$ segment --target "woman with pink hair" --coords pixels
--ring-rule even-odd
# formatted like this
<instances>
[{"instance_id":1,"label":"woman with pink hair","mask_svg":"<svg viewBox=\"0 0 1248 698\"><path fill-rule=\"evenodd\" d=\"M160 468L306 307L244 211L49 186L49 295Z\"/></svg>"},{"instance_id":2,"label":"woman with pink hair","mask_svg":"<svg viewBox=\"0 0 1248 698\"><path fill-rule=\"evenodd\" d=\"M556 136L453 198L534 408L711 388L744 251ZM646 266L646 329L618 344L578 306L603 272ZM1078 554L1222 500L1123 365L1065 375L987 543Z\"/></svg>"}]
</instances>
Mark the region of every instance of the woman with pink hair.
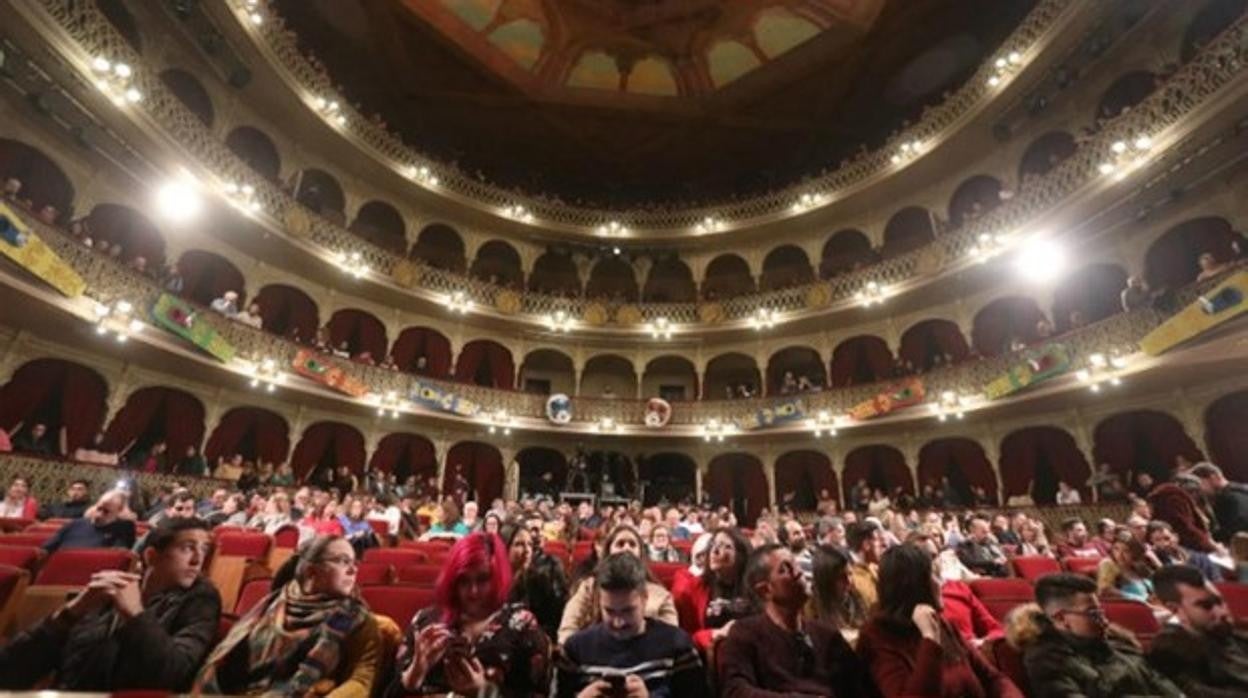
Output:
<instances>
[{"instance_id":1,"label":"woman with pink hair","mask_svg":"<svg viewBox=\"0 0 1248 698\"><path fill-rule=\"evenodd\" d=\"M479 532L462 537L452 548L435 586L435 604L418 612L407 630L397 656L398 675L386 695L399 696L409 692L424 694L453 692L462 695L477 695L484 691L516 698L543 695L547 692L549 668L549 641L533 614L520 604L507 604L511 575L507 549L497 534Z\"/></svg>"}]
</instances>

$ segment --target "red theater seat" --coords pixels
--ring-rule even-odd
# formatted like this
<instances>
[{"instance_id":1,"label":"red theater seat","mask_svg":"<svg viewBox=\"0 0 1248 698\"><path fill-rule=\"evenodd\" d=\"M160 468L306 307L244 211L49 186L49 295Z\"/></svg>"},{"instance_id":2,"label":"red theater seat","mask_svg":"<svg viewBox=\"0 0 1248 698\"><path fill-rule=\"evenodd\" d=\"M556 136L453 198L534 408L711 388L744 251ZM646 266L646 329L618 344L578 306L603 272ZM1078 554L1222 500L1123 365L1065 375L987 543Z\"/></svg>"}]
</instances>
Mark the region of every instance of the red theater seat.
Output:
<instances>
[{"instance_id":1,"label":"red theater seat","mask_svg":"<svg viewBox=\"0 0 1248 698\"><path fill-rule=\"evenodd\" d=\"M33 519L9 517L0 517L0 532L20 532L32 525L35 521Z\"/></svg>"},{"instance_id":2,"label":"red theater seat","mask_svg":"<svg viewBox=\"0 0 1248 698\"><path fill-rule=\"evenodd\" d=\"M234 608L234 614L240 617L244 615L263 600L270 592L272 580L264 578L257 578L248 581L242 588Z\"/></svg>"},{"instance_id":3,"label":"red theater seat","mask_svg":"<svg viewBox=\"0 0 1248 698\"><path fill-rule=\"evenodd\" d=\"M245 531L229 532L217 536L215 555L220 556L233 556L262 561L266 559L273 541L271 537L264 533Z\"/></svg>"},{"instance_id":4,"label":"red theater seat","mask_svg":"<svg viewBox=\"0 0 1248 698\"><path fill-rule=\"evenodd\" d=\"M275 548L284 549L289 549L293 550L297 547L299 539L299 531L297 527L292 525L288 525L280 528L273 534Z\"/></svg>"},{"instance_id":5,"label":"red theater seat","mask_svg":"<svg viewBox=\"0 0 1248 698\"><path fill-rule=\"evenodd\" d=\"M1219 582L1214 585L1223 596L1229 610L1234 618L1241 622L1248 620L1248 584L1232 582Z\"/></svg>"},{"instance_id":6,"label":"red theater seat","mask_svg":"<svg viewBox=\"0 0 1248 698\"><path fill-rule=\"evenodd\" d=\"M1050 574L1060 573L1062 569L1057 560L1044 556L1024 556L1011 559L1011 564L1016 575L1034 584L1039 578Z\"/></svg>"},{"instance_id":7,"label":"red theater seat","mask_svg":"<svg viewBox=\"0 0 1248 698\"><path fill-rule=\"evenodd\" d=\"M1102 559L1103 558L1091 558L1073 557L1065 560L1064 564L1068 572L1079 574L1095 578Z\"/></svg>"},{"instance_id":8,"label":"red theater seat","mask_svg":"<svg viewBox=\"0 0 1248 698\"><path fill-rule=\"evenodd\" d=\"M423 608L433 604L434 596L432 589L412 586L373 586L361 588L361 595L373 612L390 617L401 629L406 629L414 615Z\"/></svg>"},{"instance_id":9,"label":"red theater seat","mask_svg":"<svg viewBox=\"0 0 1248 698\"><path fill-rule=\"evenodd\" d=\"M427 563L429 559L427 554L423 551L409 548L371 548L364 551L363 562L388 564L397 567Z\"/></svg>"},{"instance_id":10,"label":"red theater seat","mask_svg":"<svg viewBox=\"0 0 1248 698\"><path fill-rule=\"evenodd\" d=\"M82 586L87 584L95 572L106 570L118 570L127 571L133 568L135 557L128 549L108 548L110 549L78 549L59 551L52 554L41 568L34 582L35 585L55 585Z\"/></svg>"},{"instance_id":11,"label":"red theater seat","mask_svg":"<svg viewBox=\"0 0 1248 698\"><path fill-rule=\"evenodd\" d=\"M666 563L650 562L649 567L665 588L671 589L673 581L677 572L686 566L680 563Z\"/></svg>"},{"instance_id":12,"label":"red theater seat","mask_svg":"<svg viewBox=\"0 0 1248 698\"><path fill-rule=\"evenodd\" d=\"M397 583L401 585L410 585L431 588L435 585L442 566L437 564L416 564L397 567Z\"/></svg>"},{"instance_id":13,"label":"red theater seat","mask_svg":"<svg viewBox=\"0 0 1248 698\"><path fill-rule=\"evenodd\" d=\"M999 599L1031 599L1034 595L1033 585L1025 579L1015 578L983 578L969 581L969 585L975 594L982 600L994 598Z\"/></svg>"},{"instance_id":14,"label":"red theater seat","mask_svg":"<svg viewBox=\"0 0 1248 698\"><path fill-rule=\"evenodd\" d=\"M1011 611L1019 606L1032 602L1034 598L983 598L981 601L990 614L998 621L1004 623L1007 616Z\"/></svg>"},{"instance_id":15,"label":"red theater seat","mask_svg":"<svg viewBox=\"0 0 1248 698\"><path fill-rule=\"evenodd\" d=\"M1161 630L1160 624L1151 607L1146 604L1137 601L1122 599L1113 599L1101 598L1101 604L1108 621L1132 631L1146 651L1151 641Z\"/></svg>"},{"instance_id":16,"label":"red theater seat","mask_svg":"<svg viewBox=\"0 0 1248 698\"><path fill-rule=\"evenodd\" d=\"M1029 683L1022 657L1022 653L1003 638L996 638L985 643L981 648L981 652L988 661L1000 671L1013 681L1016 686L1027 695L1031 694L1028 690Z\"/></svg>"},{"instance_id":17,"label":"red theater seat","mask_svg":"<svg viewBox=\"0 0 1248 698\"><path fill-rule=\"evenodd\" d=\"M55 534L52 532L41 532L39 533L27 533L0 535L0 545L19 546L27 546L40 547Z\"/></svg>"},{"instance_id":18,"label":"red theater seat","mask_svg":"<svg viewBox=\"0 0 1248 698\"><path fill-rule=\"evenodd\" d=\"M0 545L0 565L7 565L24 569L33 573L41 552L40 548L32 546L18 546Z\"/></svg>"},{"instance_id":19,"label":"red theater seat","mask_svg":"<svg viewBox=\"0 0 1248 698\"><path fill-rule=\"evenodd\" d=\"M389 585L394 583L394 568L390 563L365 561L358 564L356 581L359 586L368 586Z\"/></svg>"},{"instance_id":20,"label":"red theater seat","mask_svg":"<svg viewBox=\"0 0 1248 698\"><path fill-rule=\"evenodd\" d=\"M253 531L244 526L232 525L226 525L224 524L216 526L213 530L214 536L219 537L225 534L244 533Z\"/></svg>"},{"instance_id":21,"label":"red theater seat","mask_svg":"<svg viewBox=\"0 0 1248 698\"><path fill-rule=\"evenodd\" d=\"M542 544L542 547L545 552L553 557L566 558L569 554L567 544L561 541L547 541Z\"/></svg>"}]
</instances>

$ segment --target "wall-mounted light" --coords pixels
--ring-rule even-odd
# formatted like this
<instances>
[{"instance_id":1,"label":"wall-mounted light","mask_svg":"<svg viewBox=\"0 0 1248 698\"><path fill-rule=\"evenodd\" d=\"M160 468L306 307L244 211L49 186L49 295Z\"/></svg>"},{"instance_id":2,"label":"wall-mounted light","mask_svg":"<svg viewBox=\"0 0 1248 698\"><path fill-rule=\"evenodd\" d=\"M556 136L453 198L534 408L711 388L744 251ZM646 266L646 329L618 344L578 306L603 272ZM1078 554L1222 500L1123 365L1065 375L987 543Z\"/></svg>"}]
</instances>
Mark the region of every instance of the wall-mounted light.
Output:
<instances>
[{"instance_id":1,"label":"wall-mounted light","mask_svg":"<svg viewBox=\"0 0 1248 698\"><path fill-rule=\"evenodd\" d=\"M630 231L628 227L622 223L616 220L612 220L596 227L594 231L596 235L604 237L624 237L628 235Z\"/></svg>"},{"instance_id":2,"label":"wall-mounted light","mask_svg":"<svg viewBox=\"0 0 1248 698\"><path fill-rule=\"evenodd\" d=\"M1076 371L1076 378L1082 383L1086 384L1092 392L1099 393L1105 383L1115 388L1122 384L1120 373L1125 370L1129 363L1128 357L1115 352L1109 355L1099 352L1089 354L1086 367Z\"/></svg>"},{"instance_id":3,"label":"wall-mounted light","mask_svg":"<svg viewBox=\"0 0 1248 698\"><path fill-rule=\"evenodd\" d=\"M923 151L922 144L918 139L914 139L903 142L899 145L896 152L890 158L891 164L898 165L918 157Z\"/></svg>"},{"instance_id":4,"label":"wall-mounted light","mask_svg":"<svg viewBox=\"0 0 1248 698\"><path fill-rule=\"evenodd\" d=\"M855 295L856 301L864 308L883 303L887 296L886 289L875 281L868 281Z\"/></svg>"},{"instance_id":5,"label":"wall-mounted light","mask_svg":"<svg viewBox=\"0 0 1248 698\"><path fill-rule=\"evenodd\" d=\"M563 309L559 309L546 316L545 320L548 328L552 331L557 332L568 332L573 326L573 320L569 313Z\"/></svg>"},{"instance_id":6,"label":"wall-mounted light","mask_svg":"<svg viewBox=\"0 0 1248 698\"><path fill-rule=\"evenodd\" d=\"M135 314L135 306L127 300L117 300L110 304L96 303L94 310L96 321L96 333L104 337L112 332L117 342L122 343L128 341L129 337L142 331L144 324Z\"/></svg>"},{"instance_id":7,"label":"wall-mounted light","mask_svg":"<svg viewBox=\"0 0 1248 698\"><path fill-rule=\"evenodd\" d=\"M825 435L834 437L837 436L837 419L829 410L820 410L813 418L809 420L809 425L815 438L820 438Z\"/></svg>"},{"instance_id":8,"label":"wall-mounted light","mask_svg":"<svg viewBox=\"0 0 1248 698\"><path fill-rule=\"evenodd\" d=\"M650 333L653 338L666 340L672 337L674 326L666 317L658 317L653 321L645 325L646 331Z\"/></svg>"},{"instance_id":9,"label":"wall-mounted light","mask_svg":"<svg viewBox=\"0 0 1248 698\"><path fill-rule=\"evenodd\" d=\"M338 265L346 272L355 278L360 279L368 275L371 270L370 266L366 262L362 254L358 251L348 252L342 251L335 254L335 259Z\"/></svg>"},{"instance_id":10,"label":"wall-mounted light","mask_svg":"<svg viewBox=\"0 0 1248 698\"><path fill-rule=\"evenodd\" d=\"M202 210L203 204L198 181L184 169L167 180L154 193L154 203L160 216L174 223L186 223L197 217Z\"/></svg>"},{"instance_id":11,"label":"wall-mounted light","mask_svg":"<svg viewBox=\"0 0 1248 698\"><path fill-rule=\"evenodd\" d=\"M616 420L610 417L602 417L594 426L594 431L597 433L615 433L619 431L619 425Z\"/></svg>"},{"instance_id":12,"label":"wall-mounted light","mask_svg":"<svg viewBox=\"0 0 1248 698\"><path fill-rule=\"evenodd\" d=\"M487 416L488 424L488 433L493 434L510 435L514 419L506 410L499 410Z\"/></svg>"},{"instance_id":13,"label":"wall-mounted light","mask_svg":"<svg viewBox=\"0 0 1248 698\"><path fill-rule=\"evenodd\" d=\"M345 126L347 120L345 115L342 111L341 106L337 100L319 96L313 98L312 102L314 107L319 114L326 119L340 126Z\"/></svg>"},{"instance_id":14,"label":"wall-mounted light","mask_svg":"<svg viewBox=\"0 0 1248 698\"><path fill-rule=\"evenodd\" d=\"M707 216L694 225L694 232L699 235L713 232L717 232L724 229L724 223L715 216Z\"/></svg>"},{"instance_id":15,"label":"wall-mounted light","mask_svg":"<svg viewBox=\"0 0 1248 698\"><path fill-rule=\"evenodd\" d=\"M532 224L535 219L532 213L527 210L523 205L516 204L510 206L504 207L502 211L502 215L516 221L528 224Z\"/></svg>"},{"instance_id":16,"label":"wall-mounted light","mask_svg":"<svg viewBox=\"0 0 1248 698\"><path fill-rule=\"evenodd\" d=\"M945 422L952 418L959 420L964 419L965 413L977 400L976 396L961 393L951 390L947 390L940 393L933 402L929 403L930 409L937 417L940 422Z\"/></svg>"},{"instance_id":17,"label":"wall-mounted light","mask_svg":"<svg viewBox=\"0 0 1248 698\"><path fill-rule=\"evenodd\" d=\"M285 374L281 371L279 362L271 358L266 357L258 361L249 363L245 369L250 378L249 384L253 388L259 388L263 386L266 392L273 393L277 386L285 382Z\"/></svg>"},{"instance_id":18,"label":"wall-mounted light","mask_svg":"<svg viewBox=\"0 0 1248 698\"><path fill-rule=\"evenodd\" d=\"M1041 237L1034 237L1025 243L1019 251L1014 262L1015 268L1024 279L1034 283L1047 283L1059 277L1066 268L1067 258L1065 249L1056 241Z\"/></svg>"},{"instance_id":19,"label":"wall-mounted light","mask_svg":"<svg viewBox=\"0 0 1248 698\"><path fill-rule=\"evenodd\" d=\"M717 418L711 418L702 426L702 435L705 442L723 442L727 436L735 433L736 429L735 424L721 420Z\"/></svg>"},{"instance_id":20,"label":"wall-mounted light","mask_svg":"<svg viewBox=\"0 0 1248 698\"><path fill-rule=\"evenodd\" d=\"M143 100L143 95L133 84L133 69L129 64L122 62L115 62L101 56L93 59L91 65L92 71L95 77L95 85L118 107L128 104L135 104Z\"/></svg>"},{"instance_id":21,"label":"wall-mounted light","mask_svg":"<svg viewBox=\"0 0 1248 698\"><path fill-rule=\"evenodd\" d=\"M1000 253L1007 247L1007 239L1005 236L987 233L982 233L978 235L975 243L968 250L968 256L974 261L978 263L983 263Z\"/></svg>"},{"instance_id":22,"label":"wall-mounted light","mask_svg":"<svg viewBox=\"0 0 1248 698\"><path fill-rule=\"evenodd\" d=\"M401 396L395 391L391 390L377 396L377 414L384 417L387 416L393 419L399 417L400 413L405 408L405 402Z\"/></svg>"},{"instance_id":23,"label":"wall-mounted light","mask_svg":"<svg viewBox=\"0 0 1248 698\"><path fill-rule=\"evenodd\" d=\"M778 314L775 310L768 308L758 308L750 318L750 324L753 329L760 331L773 328L777 322Z\"/></svg>"},{"instance_id":24,"label":"wall-mounted light","mask_svg":"<svg viewBox=\"0 0 1248 698\"><path fill-rule=\"evenodd\" d=\"M473 303L465 291L459 290L455 290L446 296L444 300L444 304L447 309L453 313L463 315L473 308Z\"/></svg>"},{"instance_id":25,"label":"wall-mounted light","mask_svg":"<svg viewBox=\"0 0 1248 698\"><path fill-rule=\"evenodd\" d=\"M1003 56L1001 56L994 60L992 73L987 80L988 86L993 88L1001 86L1020 70L1023 64L1023 56L1018 50L1013 50Z\"/></svg>"},{"instance_id":26,"label":"wall-mounted light","mask_svg":"<svg viewBox=\"0 0 1248 698\"><path fill-rule=\"evenodd\" d=\"M407 178L430 188L435 187L439 184L440 180L434 171L429 167L425 165L410 165L404 168L404 174Z\"/></svg>"},{"instance_id":27,"label":"wall-mounted light","mask_svg":"<svg viewBox=\"0 0 1248 698\"><path fill-rule=\"evenodd\" d=\"M1112 176L1116 182L1124 179L1131 170L1145 163L1153 146L1152 137L1145 134L1141 134L1113 142L1110 147L1110 153L1105 160L1098 165L1098 171L1103 175Z\"/></svg>"},{"instance_id":28,"label":"wall-mounted light","mask_svg":"<svg viewBox=\"0 0 1248 698\"><path fill-rule=\"evenodd\" d=\"M224 185L222 189L226 196L237 206L247 212L252 214L259 213L263 208L256 196L256 190L251 184L241 184L233 182L229 182Z\"/></svg>"},{"instance_id":29,"label":"wall-mounted light","mask_svg":"<svg viewBox=\"0 0 1248 698\"><path fill-rule=\"evenodd\" d=\"M793 205L791 209L793 213L803 213L820 205L824 202L825 197L822 193L814 192L808 192L800 195Z\"/></svg>"}]
</instances>

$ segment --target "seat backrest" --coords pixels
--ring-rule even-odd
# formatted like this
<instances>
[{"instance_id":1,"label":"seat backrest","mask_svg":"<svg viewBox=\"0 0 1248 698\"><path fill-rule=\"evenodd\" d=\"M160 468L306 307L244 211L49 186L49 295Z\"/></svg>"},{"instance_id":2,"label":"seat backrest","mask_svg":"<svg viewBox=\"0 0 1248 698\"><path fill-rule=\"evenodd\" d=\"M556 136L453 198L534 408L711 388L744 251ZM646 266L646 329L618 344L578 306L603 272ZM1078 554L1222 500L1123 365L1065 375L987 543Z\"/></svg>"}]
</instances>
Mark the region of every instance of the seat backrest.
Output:
<instances>
[{"instance_id":1,"label":"seat backrest","mask_svg":"<svg viewBox=\"0 0 1248 698\"><path fill-rule=\"evenodd\" d=\"M33 573L40 554L40 548L33 546L20 546L0 545L0 565L7 565L24 569Z\"/></svg>"},{"instance_id":2,"label":"seat backrest","mask_svg":"<svg viewBox=\"0 0 1248 698\"><path fill-rule=\"evenodd\" d=\"M1017 598L993 597L980 600L987 610L997 621L1004 623L1007 616L1011 611L1019 606L1032 602L1034 598Z\"/></svg>"},{"instance_id":3,"label":"seat backrest","mask_svg":"<svg viewBox=\"0 0 1248 698\"><path fill-rule=\"evenodd\" d=\"M670 563L650 562L648 565L650 569L664 586L670 590L674 579L678 571L686 566L680 563Z\"/></svg>"},{"instance_id":4,"label":"seat backrest","mask_svg":"<svg viewBox=\"0 0 1248 698\"><path fill-rule=\"evenodd\" d=\"M987 578L975 579L968 582L973 592L982 600L993 598L1020 599L1031 599L1034 595L1034 588L1027 579L1017 578Z\"/></svg>"},{"instance_id":5,"label":"seat backrest","mask_svg":"<svg viewBox=\"0 0 1248 698\"><path fill-rule=\"evenodd\" d=\"M358 563L356 581L359 586L390 585L394 583L394 567L390 563L365 561Z\"/></svg>"},{"instance_id":6,"label":"seat backrest","mask_svg":"<svg viewBox=\"0 0 1248 698\"><path fill-rule=\"evenodd\" d=\"M1102 558L1096 557L1070 557L1064 561L1067 571L1072 573L1095 577L1102 560Z\"/></svg>"},{"instance_id":7,"label":"seat backrest","mask_svg":"<svg viewBox=\"0 0 1248 698\"><path fill-rule=\"evenodd\" d=\"M399 548L369 548L364 551L363 560L365 562L389 564L398 567L417 564L425 564L429 559L427 553L421 550L410 548L401 547Z\"/></svg>"},{"instance_id":8,"label":"seat backrest","mask_svg":"<svg viewBox=\"0 0 1248 698\"><path fill-rule=\"evenodd\" d=\"M254 578L244 583L234 607L234 614L240 617L244 615L263 600L270 592L272 580L268 578Z\"/></svg>"},{"instance_id":9,"label":"seat backrest","mask_svg":"<svg viewBox=\"0 0 1248 698\"><path fill-rule=\"evenodd\" d=\"M396 566L396 582L400 585L410 585L431 588L436 584L437 578L442 569L441 565L431 563Z\"/></svg>"},{"instance_id":10,"label":"seat backrest","mask_svg":"<svg viewBox=\"0 0 1248 698\"><path fill-rule=\"evenodd\" d=\"M275 547L283 549L294 549L298 546L299 538L299 531L297 527L293 525L286 525L278 529L273 535Z\"/></svg>"},{"instance_id":11,"label":"seat backrest","mask_svg":"<svg viewBox=\"0 0 1248 698\"><path fill-rule=\"evenodd\" d=\"M58 551L49 556L34 581L34 585L59 585L82 586L87 584L95 572L106 570L131 570L136 557L127 549L113 548L105 549L77 549Z\"/></svg>"},{"instance_id":12,"label":"seat backrest","mask_svg":"<svg viewBox=\"0 0 1248 698\"><path fill-rule=\"evenodd\" d=\"M54 535L54 532L37 532L35 533L19 533L0 535L0 545L40 547Z\"/></svg>"},{"instance_id":13,"label":"seat backrest","mask_svg":"<svg viewBox=\"0 0 1248 698\"><path fill-rule=\"evenodd\" d=\"M214 536L219 537L225 534L248 532L252 530L242 526L231 524L221 524L212 529Z\"/></svg>"},{"instance_id":14,"label":"seat backrest","mask_svg":"<svg viewBox=\"0 0 1248 698\"><path fill-rule=\"evenodd\" d=\"M1016 575L1034 584L1040 577L1061 572L1061 567L1057 560L1046 556L1024 556L1011 559L1011 564Z\"/></svg>"},{"instance_id":15,"label":"seat backrest","mask_svg":"<svg viewBox=\"0 0 1248 698\"><path fill-rule=\"evenodd\" d=\"M361 588L361 596L373 612L390 618L401 628L406 628L416 613L422 609L434 603L433 589L411 586L370 586Z\"/></svg>"},{"instance_id":16,"label":"seat backrest","mask_svg":"<svg viewBox=\"0 0 1248 698\"><path fill-rule=\"evenodd\" d=\"M1101 598L1101 604L1108 621L1132 632L1147 651L1151 641L1161 630L1160 624L1151 607L1141 602L1127 599Z\"/></svg>"},{"instance_id":17,"label":"seat backrest","mask_svg":"<svg viewBox=\"0 0 1248 698\"><path fill-rule=\"evenodd\" d=\"M215 555L224 556L242 557L255 560L263 560L267 556L272 543L272 538L266 534L257 532L243 531L241 532L228 532L217 536Z\"/></svg>"},{"instance_id":18,"label":"seat backrest","mask_svg":"<svg viewBox=\"0 0 1248 698\"><path fill-rule=\"evenodd\" d=\"M374 533L378 536L384 538L389 536L389 525L386 521L371 519L368 522Z\"/></svg>"},{"instance_id":19,"label":"seat backrest","mask_svg":"<svg viewBox=\"0 0 1248 698\"><path fill-rule=\"evenodd\" d=\"M995 638L984 643L980 649L983 656L994 666L1014 683L1026 695L1030 695L1028 679L1021 651L1016 648L1003 638Z\"/></svg>"},{"instance_id":20,"label":"seat backrest","mask_svg":"<svg viewBox=\"0 0 1248 698\"><path fill-rule=\"evenodd\" d=\"M1238 621L1242 622L1248 619L1248 584L1237 582L1219 582L1214 584L1222 595L1232 616Z\"/></svg>"},{"instance_id":21,"label":"seat backrest","mask_svg":"<svg viewBox=\"0 0 1248 698\"><path fill-rule=\"evenodd\" d=\"M33 519L14 517L0 517L0 532L17 532L22 531L34 523Z\"/></svg>"}]
</instances>

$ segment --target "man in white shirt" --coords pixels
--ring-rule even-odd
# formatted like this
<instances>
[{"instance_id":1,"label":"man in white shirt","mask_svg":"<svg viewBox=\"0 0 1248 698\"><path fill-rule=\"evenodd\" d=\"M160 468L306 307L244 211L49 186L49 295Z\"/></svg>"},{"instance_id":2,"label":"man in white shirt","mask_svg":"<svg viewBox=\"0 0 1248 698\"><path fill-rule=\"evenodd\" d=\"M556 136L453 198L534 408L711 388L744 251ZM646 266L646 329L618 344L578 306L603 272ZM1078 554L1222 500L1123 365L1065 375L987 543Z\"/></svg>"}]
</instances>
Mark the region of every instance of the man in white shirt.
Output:
<instances>
[{"instance_id":1,"label":"man in white shirt","mask_svg":"<svg viewBox=\"0 0 1248 698\"><path fill-rule=\"evenodd\" d=\"M220 298L214 299L210 305L211 309L229 318L234 318L238 313L237 303L238 295L236 291L226 291Z\"/></svg>"}]
</instances>

